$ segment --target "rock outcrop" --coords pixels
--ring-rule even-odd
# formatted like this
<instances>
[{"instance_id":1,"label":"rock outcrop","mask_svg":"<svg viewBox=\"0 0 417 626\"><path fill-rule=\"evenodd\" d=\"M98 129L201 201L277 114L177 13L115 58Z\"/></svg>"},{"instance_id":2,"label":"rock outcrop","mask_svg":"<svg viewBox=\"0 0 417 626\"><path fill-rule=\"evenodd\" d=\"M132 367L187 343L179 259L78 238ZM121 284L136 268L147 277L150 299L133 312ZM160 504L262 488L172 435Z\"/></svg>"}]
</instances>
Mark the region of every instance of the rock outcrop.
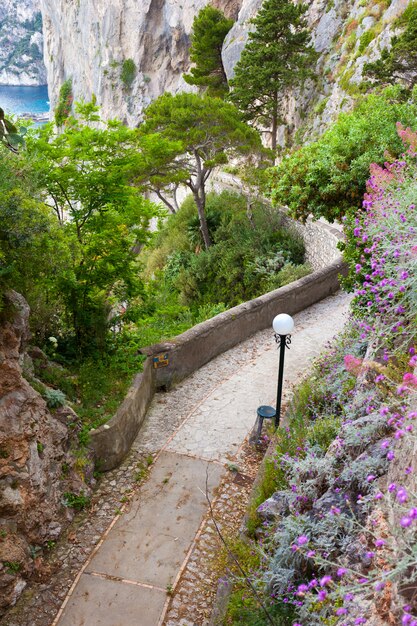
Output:
<instances>
[{"instance_id":1,"label":"rock outcrop","mask_svg":"<svg viewBox=\"0 0 417 626\"><path fill-rule=\"evenodd\" d=\"M14 604L26 585L26 579L33 574L42 570L42 551L58 538L62 530L72 518L73 510L63 505L64 493L88 493L89 489L75 469L76 463L72 450L76 445L76 417L70 408L62 408L52 415L43 399L22 376L22 365L25 358L25 350L29 337L28 326L29 308L23 297L14 292L9 292L0 325L0 618L6 607Z\"/></svg>"},{"instance_id":2,"label":"rock outcrop","mask_svg":"<svg viewBox=\"0 0 417 626\"><path fill-rule=\"evenodd\" d=\"M207 4L209 0L189 0L182 2L175 0L115 0L110 4L103 1L56 2L56 0L41 0L43 16L46 53L45 58L48 70L48 80L52 111L56 105L60 87L65 80L71 78L75 100L83 97L88 100L94 93L102 109L102 115L107 118L116 116L132 126L139 123L142 110L154 99L166 90L171 91L190 89L181 76L188 70L189 35L195 15ZM238 0L218 0L216 4L235 17L239 7ZM124 63L134 61L135 70L129 84L123 81L122 74Z\"/></svg>"},{"instance_id":3,"label":"rock outcrop","mask_svg":"<svg viewBox=\"0 0 417 626\"><path fill-rule=\"evenodd\" d=\"M20 85L24 86L45 85L47 81L46 70L43 59L42 19L38 0L3 0L2 5L2 13L0 21L0 85Z\"/></svg>"},{"instance_id":4,"label":"rock outcrop","mask_svg":"<svg viewBox=\"0 0 417 626\"><path fill-rule=\"evenodd\" d=\"M321 134L337 116L340 111L350 109L356 96L361 92L359 86L363 79L362 75L364 64L379 58L383 49L389 48L392 37L399 32L397 21L412 0L394 0L384 3L371 0L365 3L361 0L313 0L309 5L306 17L315 50L320 54L316 69L317 80L305 85L303 90L284 94L286 126L280 128L279 143L284 144L288 132L294 136L295 132L302 128L304 137ZM223 50L223 61L228 79L233 77L235 66L245 45L250 27L250 21L256 14L262 4L262 0L244 0L238 19L226 38Z\"/></svg>"},{"instance_id":5,"label":"rock outcrop","mask_svg":"<svg viewBox=\"0 0 417 626\"><path fill-rule=\"evenodd\" d=\"M110 4L103 1L80 0L76 2L40 0L44 21L45 53L52 109L56 104L60 87L66 79L72 78L75 99L90 99L94 92L105 118L118 117L132 126L140 122L142 111L151 101L165 91L175 92L192 88L183 81L182 74L189 69L189 37L194 17L209 0L143 0L116 0ZM308 7L307 17L314 45L320 56L317 66L317 81L305 86L303 92L285 94L287 130L291 133L302 127L307 132L322 132L340 111L350 107L359 90L364 62L378 58L382 50L390 45L391 38L398 30L397 19L412 0L394 0L390 2L354 0L312 0ZM214 4L237 21L225 41L223 56L228 77L232 76L234 67L246 42L250 21L262 4L262 0L216 0ZM123 63L131 59L136 69L128 85L122 81ZM284 128L281 128L281 143L284 139Z\"/></svg>"}]
</instances>

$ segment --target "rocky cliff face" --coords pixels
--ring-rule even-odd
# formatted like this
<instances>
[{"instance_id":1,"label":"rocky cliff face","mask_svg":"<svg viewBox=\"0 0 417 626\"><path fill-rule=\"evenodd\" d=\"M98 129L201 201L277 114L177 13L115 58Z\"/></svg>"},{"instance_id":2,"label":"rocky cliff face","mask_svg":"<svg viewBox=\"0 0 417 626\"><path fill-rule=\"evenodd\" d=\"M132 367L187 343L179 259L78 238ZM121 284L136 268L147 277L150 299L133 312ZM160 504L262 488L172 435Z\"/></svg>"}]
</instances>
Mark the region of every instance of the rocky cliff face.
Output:
<instances>
[{"instance_id":1,"label":"rocky cliff face","mask_svg":"<svg viewBox=\"0 0 417 626\"><path fill-rule=\"evenodd\" d=\"M298 129L304 129L300 139L323 132L330 122L335 119L340 111L350 109L354 99L360 92L364 64L379 58L384 48L389 48L392 37L400 32L397 21L412 0L312 0L306 14L307 22L312 34L312 41L316 51L320 53L316 70L317 80L306 85L303 91L285 94L287 127L282 127L279 140L281 144L285 142L285 133L295 134ZM250 25L249 20L254 17L262 4L262 0L244 0L238 19L226 38L223 53L224 64L229 80L233 75L233 70L245 45Z\"/></svg>"},{"instance_id":2,"label":"rocky cliff face","mask_svg":"<svg viewBox=\"0 0 417 626\"><path fill-rule=\"evenodd\" d=\"M56 104L60 86L67 78L72 78L75 99L82 97L88 99L95 93L105 117L117 116L131 125L138 124L143 107L166 90L174 92L191 88L182 80L182 75L189 67L188 55L189 35L194 17L209 0L142 0L116 0L110 4L101 0L94 2L90 0L69 1L41 0L44 23L45 46L52 107ZM317 67L317 81L307 86L303 93L286 94L287 119L291 132L303 126L310 131L320 132L340 110L350 108L353 98L359 91L363 64L378 57L382 49L390 45L391 36L397 31L396 19L412 0L313 0L309 5L307 17L316 50L321 54ZM215 5L237 20L225 43L224 61L228 75L233 75L233 69L245 44L250 20L259 8L263 0L216 0ZM123 62L133 59L136 70L130 85L122 81Z\"/></svg>"},{"instance_id":3,"label":"rocky cliff face","mask_svg":"<svg viewBox=\"0 0 417 626\"><path fill-rule=\"evenodd\" d=\"M189 36L194 17L209 0L188 0L184 3L177 0L117 0L111 2L84 0L58 3L54 0L41 0L44 23L44 31L49 88L52 111L56 103L60 87L67 78L72 78L74 97L90 99L93 93L97 96L104 117L118 117L130 125L138 124L142 110L156 97L166 90L173 91L189 88L181 77L188 67ZM224 0L218 2L225 11L236 16L239 0ZM134 62L134 70L129 81L122 80L124 65L128 60Z\"/></svg>"},{"instance_id":4,"label":"rocky cliff face","mask_svg":"<svg viewBox=\"0 0 417 626\"><path fill-rule=\"evenodd\" d=\"M62 530L72 517L72 509L63 506L64 494L89 491L76 469L76 460L71 449L75 446L76 430L76 415L68 408L63 407L52 414L43 399L22 376L22 366L24 359L28 360L25 350L29 338L28 327L29 308L23 297L14 292L9 292L6 308L8 318L0 323L0 619L6 607L14 604L26 585L26 579L33 574L42 574L42 551L57 539Z\"/></svg>"},{"instance_id":5,"label":"rocky cliff face","mask_svg":"<svg viewBox=\"0 0 417 626\"><path fill-rule=\"evenodd\" d=\"M43 59L42 19L38 0L3 0L2 5L2 14L0 20L0 85L46 85L46 70Z\"/></svg>"}]
</instances>

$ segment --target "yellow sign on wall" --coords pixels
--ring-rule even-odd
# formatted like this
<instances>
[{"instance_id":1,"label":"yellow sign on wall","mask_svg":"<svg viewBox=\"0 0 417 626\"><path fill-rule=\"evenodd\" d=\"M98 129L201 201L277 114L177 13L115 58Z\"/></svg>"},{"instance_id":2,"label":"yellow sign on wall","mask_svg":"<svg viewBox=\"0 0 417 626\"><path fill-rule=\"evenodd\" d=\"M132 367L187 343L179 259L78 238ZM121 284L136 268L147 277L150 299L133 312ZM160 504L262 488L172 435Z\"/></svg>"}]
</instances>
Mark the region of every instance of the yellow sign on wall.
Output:
<instances>
[{"instance_id":1,"label":"yellow sign on wall","mask_svg":"<svg viewBox=\"0 0 417 626\"><path fill-rule=\"evenodd\" d=\"M157 355L153 356L153 366L155 369L168 366L169 362L168 353L164 353Z\"/></svg>"}]
</instances>

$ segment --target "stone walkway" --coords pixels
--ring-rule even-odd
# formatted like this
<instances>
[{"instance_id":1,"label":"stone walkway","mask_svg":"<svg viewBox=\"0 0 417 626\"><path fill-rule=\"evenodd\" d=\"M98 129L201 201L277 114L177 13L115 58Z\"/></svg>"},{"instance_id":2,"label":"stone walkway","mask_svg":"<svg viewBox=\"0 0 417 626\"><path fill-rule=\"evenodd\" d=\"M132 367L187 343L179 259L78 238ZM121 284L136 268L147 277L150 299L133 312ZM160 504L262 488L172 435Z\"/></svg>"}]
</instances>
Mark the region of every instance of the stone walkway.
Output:
<instances>
[{"instance_id":1,"label":"stone walkway","mask_svg":"<svg viewBox=\"0 0 417 626\"><path fill-rule=\"evenodd\" d=\"M254 423L259 404L275 404L278 353L271 330L266 330L212 361L170 392L157 394L126 464L131 474L137 460L151 455L155 457L147 478L114 518L80 571L52 624L56 626L157 626L163 623L193 625L197 621L167 615L172 608L171 596L187 567L192 573L194 541L199 535L208 509L206 496L216 499L216 489L228 472L227 465L235 462L241 446ZM337 294L295 316L295 327L291 349L287 351L284 377L286 390L299 379L311 360L343 326L350 298L344 294ZM108 484L121 487L110 473L106 479Z\"/></svg>"}]
</instances>

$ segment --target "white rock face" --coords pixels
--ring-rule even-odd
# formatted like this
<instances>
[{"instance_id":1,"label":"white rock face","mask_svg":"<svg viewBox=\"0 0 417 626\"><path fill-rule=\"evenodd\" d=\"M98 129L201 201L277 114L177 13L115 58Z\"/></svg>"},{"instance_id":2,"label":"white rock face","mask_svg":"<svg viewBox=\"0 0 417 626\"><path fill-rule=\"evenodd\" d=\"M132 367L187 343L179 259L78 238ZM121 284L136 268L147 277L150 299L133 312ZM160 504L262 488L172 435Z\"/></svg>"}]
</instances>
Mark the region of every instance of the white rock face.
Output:
<instances>
[{"instance_id":1,"label":"white rock face","mask_svg":"<svg viewBox=\"0 0 417 626\"><path fill-rule=\"evenodd\" d=\"M110 3L100 0L40 0L44 22L45 62L47 66L51 111L56 104L60 87L66 79L72 78L74 99L89 99L95 93L105 118L117 117L132 126L140 122L143 109L164 91L175 92L192 89L181 77L189 68L189 37L194 17L210 0L114 0ZM365 6L362 0L311 0L306 16L312 35L312 43L320 55L316 70L318 81L305 85L302 92L285 94L289 132L293 133L308 121L308 132L321 133L339 111L348 109L353 101L355 85L361 82L364 64L379 57L382 49L390 46L391 35L399 33L395 22L412 0L392 0L388 10L376 1ZM251 19L259 9L263 0L216 0L213 4L237 20L227 37L223 51L223 60L228 78L232 77L236 63L246 42ZM137 70L130 86L122 84L121 75L123 62L132 59ZM365 49L360 51L361 37L366 31L373 34ZM282 128L281 137L286 136Z\"/></svg>"},{"instance_id":2,"label":"white rock face","mask_svg":"<svg viewBox=\"0 0 417 626\"><path fill-rule=\"evenodd\" d=\"M46 84L46 71L43 61L43 45L41 31L41 17L39 0L2 0L2 15L0 21L0 84L7 85L41 85Z\"/></svg>"},{"instance_id":3,"label":"white rock face","mask_svg":"<svg viewBox=\"0 0 417 626\"><path fill-rule=\"evenodd\" d=\"M60 87L66 79L72 78L74 99L89 99L95 93L105 118L117 117L133 127L140 121L142 110L155 98L166 90L174 92L191 88L182 80L182 75L189 67L188 55L189 37L194 17L209 0L114 0L110 3L103 0L41 0L44 23L45 59L47 67L52 111L56 103ZM131 86L124 85L121 79L122 63L128 59L133 59L137 70ZM222 2L229 12L235 10L236 1Z\"/></svg>"}]
</instances>

